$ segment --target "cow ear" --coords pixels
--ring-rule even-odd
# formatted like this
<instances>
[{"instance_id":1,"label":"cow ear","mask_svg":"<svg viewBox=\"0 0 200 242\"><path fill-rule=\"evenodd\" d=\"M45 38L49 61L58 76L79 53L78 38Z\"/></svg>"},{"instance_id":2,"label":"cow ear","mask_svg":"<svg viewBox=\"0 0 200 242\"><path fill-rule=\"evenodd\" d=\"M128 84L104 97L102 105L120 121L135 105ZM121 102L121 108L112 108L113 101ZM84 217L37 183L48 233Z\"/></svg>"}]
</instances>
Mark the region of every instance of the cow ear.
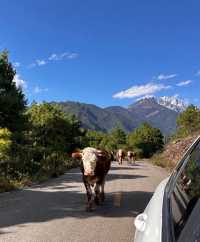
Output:
<instances>
[{"instance_id":1,"label":"cow ear","mask_svg":"<svg viewBox=\"0 0 200 242\"><path fill-rule=\"evenodd\" d=\"M98 157L102 157L106 155L102 153L98 153L97 155Z\"/></svg>"},{"instance_id":2,"label":"cow ear","mask_svg":"<svg viewBox=\"0 0 200 242\"><path fill-rule=\"evenodd\" d=\"M78 152L74 152L76 153L72 153L72 158L79 159L83 158L82 157L82 153Z\"/></svg>"},{"instance_id":3,"label":"cow ear","mask_svg":"<svg viewBox=\"0 0 200 242\"><path fill-rule=\"evenodd\" d=\"M99 150L97 153L97 156L100 157L105 157L106 156L105 152Z\"/></svg>"}]
</instances>

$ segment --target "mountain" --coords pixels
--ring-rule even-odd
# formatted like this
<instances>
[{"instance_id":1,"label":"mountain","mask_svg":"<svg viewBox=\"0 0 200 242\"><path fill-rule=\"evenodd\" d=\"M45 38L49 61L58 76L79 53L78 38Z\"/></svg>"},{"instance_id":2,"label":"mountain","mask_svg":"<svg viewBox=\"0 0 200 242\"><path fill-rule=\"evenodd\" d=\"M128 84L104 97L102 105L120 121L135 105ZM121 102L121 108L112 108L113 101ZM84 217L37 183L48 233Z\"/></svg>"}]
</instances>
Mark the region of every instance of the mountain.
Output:
<instances>
[{"instance_id":1,"label":"mountain","mask_svg":"<svg viewBox=\"0 0 200 242\"><path fill-rule=\"evenodd\" d=\"M129 131L132 130L137 127L134 123L133 119L130 117L129 112L127 109L120 107L115 107L101 108L92 104L88 104L76 102L66 101L68 102L62 102L58 103L62 108L64 112L71 113L75 114L78 119L82 122L83 127L87 128L88 129L97 130L106 132L110 130L117 125L121 125L124 129L125 131Z\"/></svg>"},{"instance_id":2,"label":"mountain","mask_svg":"<svg viewBox=\"0 0 200 242\"><path fill-rule=\"evenodd\" d=\"M176 120L178 113L177 112L159 104L155 98L147 98L139 101L131 105L126 108L118 106L112 106L105 108L101 108L95 105L69 101L56 103L61 106L64 112L71 113L75 114L80 121L82 122L82 126L89 129L102 131L106 132L110 130L116 126L116 125L120 125L127 133L138 127L141 123L146 122L150 124L154 127L159 128L165 134L169 134L175 131L176 127Z\"/></svg>"},{"instance_id":3,"label":"mountain","mask_svg":"<svg viewBox=\"0 0 200 242\"><path fill-rule=\"evenodd\" d=\"M176 121L178 114L177 112L159 104L157 100L154 98L145 98L133 104L128 107L129 112L131 112L132 116L135 116L139 117L140 123L143 122L147 122L150 124L154 127L159 128L162 132L164 134L169 134L173 133L176 129Z\"/></svg>"},{"instance_id":4,"label":"mountain","mask_svg":"<svg viewBox=\"0 0 200 242\"><path fill-rule=\"evenodd\" d=\"M172 97L166 96L164 96L159 99L158 98L158 103L161 105L166 107L177 112L181 112L185 110L187 108L188 104L184 102L185 101L176 97L178 96L170 96Z\"/></svg>"}]
</instances>

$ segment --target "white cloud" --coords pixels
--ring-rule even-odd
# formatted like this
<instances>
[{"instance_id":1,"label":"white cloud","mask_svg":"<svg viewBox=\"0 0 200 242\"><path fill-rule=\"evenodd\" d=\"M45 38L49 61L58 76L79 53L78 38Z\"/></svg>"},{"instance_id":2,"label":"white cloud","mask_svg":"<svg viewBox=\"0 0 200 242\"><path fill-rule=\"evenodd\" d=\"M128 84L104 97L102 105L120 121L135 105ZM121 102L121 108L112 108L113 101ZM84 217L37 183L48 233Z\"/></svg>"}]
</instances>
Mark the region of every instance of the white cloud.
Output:
<instances>
[{"instance_id":1,"label":"white cloud","mask_svg":"<svg viewBox=\"0 0 200 242\"><path fill-rule=\"evenodd\" d=\"M75 59L79 56L78 53L72 53L68 55L67 58L70 59Z\"/></svg>"},{"instance_id":2,"label":"white cloud","mask_svg":"<svg viewBox=\"0 0 200 242\"><path fill-rule=\"evenodd\" d=\"M51 61L55 60L59 60L59 58L57 54L51 54L51 55L48 59Z\"/></svg>"},{"instance_id":3,"label":"white cloud","mask_svg":"<svg viewBox=\"0 0 200 242\"><path fill-rule=\"evenodd\" d=\"M15 68L22 66L20 65L22 64L18 62L14 62L13 65Z\"/></svg>"},{"instance_id":4,"label":"white cloud","mask_svg":"<svg viewBox=\"0 0 200 242\"><path fill-rule=\"evenodd\" d=\"M30 64L26 67L31 68L32 68L36 66L36 65L37 64L34 63Z\"/></svg>"},{"instance_id":5,"label":"white cloud","mask_svg":"<svg viewBox=\"0 0 200 242\"><path fill-rule=\"evenodd\" d=\"M162 90L168 89L172 87L170 86L166 86L162 84L149 83L145 85L137 85L132 87L128 89L117 93L113 95L113 98L117 98L121 99L126 98L131 98L138 97L142 96L151 95Z\"/></svg>"},{"instance_id":6,"label":"white cloud","mask_svg":"<svg viewBox=\"0 0 200 242\"><path fill-rule=\"evenodd\" d=\"M38 66L42 66L48 64L48 62L53 61L60 61L65 59L67 60L74 59L78 58L79 54L74 52L64 52L60 54L58 54L54 53L49 56L48 59L38 59L34 62L32 64L28 65L28 68L32 68Z\"/></svg>"},{"instance_id":7,"label":"white cloud","mask_svg":"<svg viewBox=\"0 0 200 242\"><path fill-rule=\"evenodd\" d=\"M50 55L50 58L49 56L48 60L53 61L57 61L65 59L75 59L79 56L78 53L72 52L73 53L67 52L66 52L59 54L55 54L55 53Z\"/></svg>"},{"instance_id":8,"label":"white cloud","mask_svg":"<svg viewBox=\"0 0 200 242\"><path fill-rule=\"evenodd\" d=\"M37 60L33 63L29 65L28 64L28 68L33 68L37 66L42 66L47 64L47 61L43 60L38 60L40 59Z\"/></svg>"},{"instance_id":9,"label":"white cloud","mask_svg":"<svg viewBox=\"0 0 200 242\"><path fill-rule=\"evenodd\" d=\"M184 86L188 85L192 83L192 80L185 80L187 81L182 81L175 85L178 86Z\"/></svg>"},{"instance_id":10,"label":"white cloud","mask_svg":"<svg viewBox=\"0 0 200 242\"><path fill-rule=\"evenodd\" d=\"M48 90L48 88L40 88L39 86L35 86L33 90L34 93L37 94L43 92L47 92Z\"/></svg>"},{"instance_id":11,"label":"white cloud","mask_svg":"<svg viewBox=\"0 0 200 242\"><path fill-rule=\"evenodd\" d=\"M15 82L17 87L19 88L19 87L23 89L27 89L27 85L26 81L25 81L19 77L21 76L17 74L14 76L13 82Z\"/></svg>"},{"instance_id":12,"label":"white cloud","mask_svg":"<svg viewBox=\"0 0 200 242\"><path fill-rule=\"evenodd\" d=\"M47 61L43 60L36 60L36 64L39 66L46 65L47 63Z\"/></svg>"},{"instance_id":13,"label":"white cloud","mask_svg":"<svg viewBox=\"0 0 200 242\"><path fill-rule=\"evenodd\" d=\"M174 78L178 75L176 74L170 74L168 75L162 74L159 75L155 78L158 80L166 80Z\"/></svg>"}]
</instances>

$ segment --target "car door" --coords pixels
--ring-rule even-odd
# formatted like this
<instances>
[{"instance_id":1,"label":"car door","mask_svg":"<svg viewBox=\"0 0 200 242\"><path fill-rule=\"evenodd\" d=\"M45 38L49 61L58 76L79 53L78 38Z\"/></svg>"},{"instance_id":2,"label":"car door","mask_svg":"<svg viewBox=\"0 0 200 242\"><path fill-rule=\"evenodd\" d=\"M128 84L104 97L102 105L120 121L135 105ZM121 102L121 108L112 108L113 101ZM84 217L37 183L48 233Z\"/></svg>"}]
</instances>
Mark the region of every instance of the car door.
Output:
<instances>
[{"instance_id":1,"label":"car door","mask_svg":"<svg viewBox=\"0 0 200 242\"><path fill-rule=\"evenodd\" d=\"M194 146L188 151L181 163L175 171L170 182L165 199L164 213L163 234L163 241L172 242L172 241L181 242L200 242L200 143L199 138Z\"/></svg>"}]
</instances>

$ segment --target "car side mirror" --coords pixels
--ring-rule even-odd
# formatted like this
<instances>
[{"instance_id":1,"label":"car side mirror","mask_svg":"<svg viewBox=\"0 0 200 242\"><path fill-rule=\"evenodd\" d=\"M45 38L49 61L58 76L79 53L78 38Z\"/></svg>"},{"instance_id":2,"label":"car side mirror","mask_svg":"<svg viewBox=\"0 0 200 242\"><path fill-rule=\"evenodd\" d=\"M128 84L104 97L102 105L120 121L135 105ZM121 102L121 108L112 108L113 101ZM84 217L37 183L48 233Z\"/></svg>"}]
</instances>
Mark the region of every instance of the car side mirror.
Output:
<instances>
[{"instance_id":1,"label":"car side mirror","mask_svg":"<svg viewBox=\"0 0 200 242\"><path fill-rule=\"evenodd\" d=\"M147 218L148 217L146 213L142 213L138 215L135 219L134 223L137 230L141 232L144 232L146 226L146 222Z\"/></svg>"}]
</instances>

